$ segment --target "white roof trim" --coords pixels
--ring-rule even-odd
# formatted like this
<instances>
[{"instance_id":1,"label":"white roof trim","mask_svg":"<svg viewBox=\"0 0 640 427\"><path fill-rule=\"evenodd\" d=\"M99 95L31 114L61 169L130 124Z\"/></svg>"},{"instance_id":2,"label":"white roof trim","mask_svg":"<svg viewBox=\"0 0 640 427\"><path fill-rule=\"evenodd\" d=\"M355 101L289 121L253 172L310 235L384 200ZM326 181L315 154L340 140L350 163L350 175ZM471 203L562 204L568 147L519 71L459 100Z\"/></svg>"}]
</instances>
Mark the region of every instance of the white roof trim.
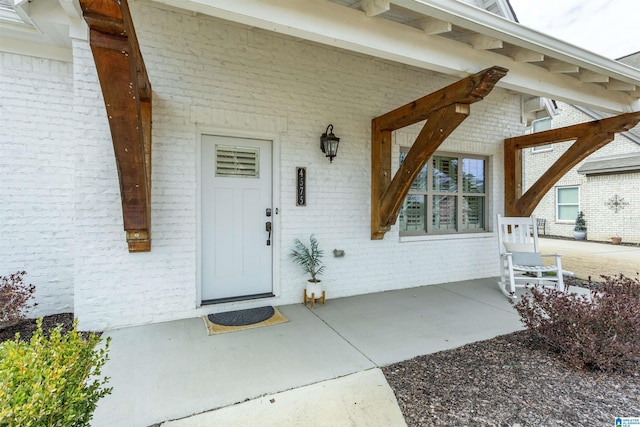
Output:
<instances>
[{"instance_id":1,"label":"white roof trim","mask_svg":"<svg viewBox=\"0 0 640 427\"><path fill-rule=\"evenodd\" d=\"M378 17L368 18L363 11L322 0L157 0L160 3L244 24L423 68L460 78L495 65L510 69L508 75L499 82L497 86L523 93L551 98L610 112L626 112L640 109L640 103L624 91L613 91L595 83L584 82L570 75L555 73L537 65L515 61L509 57L487 50L475 50L469 45L442 37L428 35L419 29ZM453 0L393 0L392 3L454 24L532 50L544 53L616 79L640 86L640 71L552 38L481 9Z\"/></svg>"},{"instance_id":2,"label":"white roof trim","mask_svg":"<svg viewBox=\"0 0 640 427\"><path fill-rule=\"evenodd\" d=\"M0 13L0 51L23 55L72 62L71 38L78 34L77 28L85 28L86 24L82 17L78 0L37 1L23 0L8 0L14 3L15 17L19 17L19 21L7 19L4 15ZM6 9L0 9L0 12L6 11L11 12Z\"/></svg>"},{"instance_id":3,"label":"white roof trim","mask_svg":"<svg viewBox=\"0 0 640 427\"><path fill-rule=\"evenodd\" d=\"M73 58L72 49L49 45L50 44L37 43L21 40L11 39L0 37L0 46L2 46L0 51L22 55L55 60L65 62L72 62Z\"/></svg>"},{"instance_id":4,"label":"white roof trim","mask_svg":"<svg viewBox=\"0 0 640 427\"><path fill-rule=\"evenodd\" d=\"M416 12L427 14L473 31L500 39L504 41L578 66L599 73L636 85L640 82L640 71L620 62L599 55L585 49L563 41L487 11L456 0L393 0L393 3Z\"/></svg>"}]
</instances>

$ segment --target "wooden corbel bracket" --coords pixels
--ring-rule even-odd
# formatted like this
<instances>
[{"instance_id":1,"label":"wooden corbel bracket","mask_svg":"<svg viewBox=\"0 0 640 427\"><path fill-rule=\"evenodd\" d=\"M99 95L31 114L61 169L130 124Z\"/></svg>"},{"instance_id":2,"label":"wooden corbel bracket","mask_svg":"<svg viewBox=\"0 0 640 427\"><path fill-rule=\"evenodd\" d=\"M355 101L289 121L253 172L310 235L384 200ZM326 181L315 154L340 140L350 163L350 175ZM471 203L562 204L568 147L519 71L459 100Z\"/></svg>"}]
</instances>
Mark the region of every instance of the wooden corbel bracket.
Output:
<instances>
[{"instance_id":1,"label":"wooden corbel bracket","mask_svg":"<svg viewBox=\"0 0 640 427\"><path fill-rule=\"evenodd\" d=\"M444 141L462 122L470 113L470 104L480 101L489 94L499 80L507 74L507 69L495 66L472 75L440 90L396 109L372 120L372 185L371 240L380 240L396 221L403 202L413 182L426 162ZM392 180L391 175L392 132L396 130L426 120L425 125Z\"/></svg>"},{"instance_id":2,"label":"wooden corbel bracket","mask_svg":"<svg viewBox=\"0 0 640 427\"><path fill-rule=\"evenodd\" d=\"M151 161L152 91L126 0L80 0L83 16L90 29L90 43L103 95L112 138L119 178L122 206L124 227L130 252L151 251Z\"/></svg>"},{"instance_id":3,"label":"wooden corbel bracket","mask_svg":"<svg viewBox=\"0 0 640 427\"><path fill-rule=\"evenodd\" d=\"M613 140L616 133L630 130L640 122L640 112L632 112L608 118L506 139L504 144L505 190L505 215L526 217L531 215L536 207L544 196L564 175L581 161ZM576 140L523 195L522 190L522 149L567 141Z\"/></svg>"}]
</instances>

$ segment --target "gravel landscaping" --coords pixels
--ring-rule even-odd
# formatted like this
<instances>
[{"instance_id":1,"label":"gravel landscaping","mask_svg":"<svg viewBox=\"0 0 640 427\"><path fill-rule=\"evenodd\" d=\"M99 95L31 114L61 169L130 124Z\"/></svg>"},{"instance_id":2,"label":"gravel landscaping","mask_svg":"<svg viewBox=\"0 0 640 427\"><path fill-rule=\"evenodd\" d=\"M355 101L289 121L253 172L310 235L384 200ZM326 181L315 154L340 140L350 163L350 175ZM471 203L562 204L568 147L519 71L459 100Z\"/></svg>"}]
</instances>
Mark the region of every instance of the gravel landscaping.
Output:
<instances>
[{"instance_id":1,"label":"gravel landscaping","mask_svg":"<svg viewBox=\"0 0 640 427\"><path fill-rule=\"evenodd\" d=\"M625 374L609 374L573 370L551 354L538 348L524 330L485 341L474 343L455 349L418 357L382 368L384 373L397 398L401 409L409 426L607 426L615 426L615 418L640 415L640 365Z\"/></svg>"},{"instance_id":2,"label":"gravel landscaping","mask_svg":"<svg viewBox=\"0 0 640 427\"><path fill-rule=\"evenodd\" d=\"M36 324L37 319L24 319L14 325L0 329L0 342L14 339L16 333L20 333L20 339L24 341L29 340L37 327ZM43 330L48 337L47 332L59 324L62 325L62 331L63 333L71 330L73 326L74 313L61 313L43 317Z\"/></svg>"},{"instance_id":3,"label":"gravel landscaping","mask_svg":"<svg viewBox=\"0 0 640 427\"><path fill-rule=\"evenodd\" d=\"M640 413L640 361L623 373L611 373L580 371L570 368L554 354L546 350L544 344L531 337L527 331L520 331L488 340L469 344L459 348L422 356L388 366L382 369L395 394L408 426L488 426L511 427L538 426L566 426L577 427L614 426L616 417L637 417ZM599 290L600 283L567 277L567 284Z\"/></svg>"}]
</instances>

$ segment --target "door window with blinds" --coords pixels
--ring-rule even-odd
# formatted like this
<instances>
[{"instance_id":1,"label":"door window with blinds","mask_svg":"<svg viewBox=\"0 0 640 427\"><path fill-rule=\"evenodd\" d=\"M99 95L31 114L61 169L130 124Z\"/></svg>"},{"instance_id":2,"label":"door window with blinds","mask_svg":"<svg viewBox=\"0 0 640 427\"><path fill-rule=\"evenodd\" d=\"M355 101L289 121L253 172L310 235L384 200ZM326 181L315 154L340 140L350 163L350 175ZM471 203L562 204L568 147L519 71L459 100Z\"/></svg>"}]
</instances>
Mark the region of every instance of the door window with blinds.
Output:
<instances>
[{"instance_id":1,"label":"door window with blinds","mask_svg":"<svg viewBox=\"0 0 640 427\"><path fill-rule=\"evenodd\" d=\"M405 199L399 215L400 236L415 235L479 232L486 231L486 210L488 205L486 181L488 158L464 154L438 153L429 159L413 183ZM400 155L400 165L404 161L409 149L402 147Z\"/></svg>"},{"instance_id":2,"label":"door window with blinds","mask_svg":"<svg viewBox=\"0 0 640 427\"><path fill-rule=\"evenodd\" d=\"M255 178L259 178L259 149L255 148L242 147L234 146L216 145L215 150L215 175L218 177L232 177Z\"/></svg>"}]
</instances>

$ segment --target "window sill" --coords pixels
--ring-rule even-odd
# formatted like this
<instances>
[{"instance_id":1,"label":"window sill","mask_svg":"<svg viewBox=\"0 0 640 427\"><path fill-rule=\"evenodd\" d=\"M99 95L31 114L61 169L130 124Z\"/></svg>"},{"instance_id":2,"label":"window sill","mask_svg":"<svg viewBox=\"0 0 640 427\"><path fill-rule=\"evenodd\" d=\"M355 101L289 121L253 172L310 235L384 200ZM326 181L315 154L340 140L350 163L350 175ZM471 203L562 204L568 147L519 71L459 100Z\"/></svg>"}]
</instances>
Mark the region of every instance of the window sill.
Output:
<instances>
[{"instance_id":1,"label":"window sill","mask_svg":"<svg viewBox=\"0 0 640 427\"><path fill-rule=\"evenodd\" d=\"M553 151L553 148L546 148L535 150L532 148L531 152L532 154L536 154L548 152Z\"/></svg>"},{"instance_id":2,"label":"window sill","mask_svg":"<svg viewBox=\"0 0 640 427\"><path fill-rule=\"evenodd\" d=\"M408 242L432 241L453 240L485 239L495 239L497 235L493 232L475 232L473 233L467 233L445 234L432 235L412 236L400 236L399 239L401 243Z\"/></svg>"}]
</instances>

